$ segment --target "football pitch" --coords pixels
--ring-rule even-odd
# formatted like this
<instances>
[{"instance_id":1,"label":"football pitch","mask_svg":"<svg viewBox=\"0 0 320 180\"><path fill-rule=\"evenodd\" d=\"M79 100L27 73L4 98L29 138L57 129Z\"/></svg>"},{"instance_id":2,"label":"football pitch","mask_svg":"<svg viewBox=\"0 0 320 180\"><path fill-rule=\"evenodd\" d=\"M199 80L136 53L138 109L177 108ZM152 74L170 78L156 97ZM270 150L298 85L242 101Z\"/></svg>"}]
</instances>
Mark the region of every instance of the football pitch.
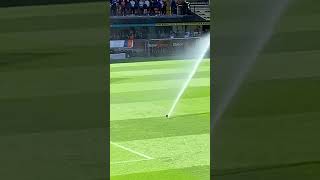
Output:
<instances>
[{"instance_id":1,"label":"football pitch","mask_svg":"<svg viewBox=\"0 0 320 180\"><path fill-rule=\"evenodd\" d=\"M111 141L110 145L111 155L111 176L113 180L122 179L146 179L150 180L157 179L210 180L210 171L209 167L210 163L210 60L206 59L201 64L190 84L178 105L172 117L168 119L165 116L174 100L183 83L186 79L190 68L194 62L193 60L177 60L111 64L111 86L110 90L111 106Z\"/></svg>"},{"instance_id":2,"label":"football pitch","mask_svg":"<svg viewBox=\"0 0 320 180\"><path fill-rule=\"evenodd\" d=\"M0 111L1 117L0 136L1 162L6 165L0 169L2 179L35 179L31 172L36 172L38 179L75 179L79 180L96 179L103 179L106 171L107 139L106 103L107 95L105 87L108 61L106 57L107 44L105 39L101 38L108 29L104 3L58 5L0 8L0 38L3 45L0 49ZM213 141L214 153L210 155L214 160L213 178L219 180L246 180L250 179L295 180L308 179L317 180L320 174L320 145L318 141L320 122L320 70L320 27L318 22L320 17L320 1L310 0L296 0L277 27L274 35L259 58L256 65L226 112L219 128L214 131ZM165 116L188 70L190 61L161 61L155 62L111 64L111 142L111 171L113 180L149 179L153 177L185 179L209 179L209 154L204 151L209 145L209 116L207 108L209 92L208 82L209 72L208 61L203 62L171 119L167 120ZM242 8L229 9L229 2L222 1L228 8L227 14L237 10L244 12ZM222 15L217 20L224 21ZM224 41L229 44L228 38Z\"/></svg>"},{"instance_id":3,"label":"football pitch","mask_svg":"<svg viewBox=\"0 0 320 180\"><path fill-rule=\"evenodd\" d=\"M247 180L251 179L276 180L291 179L289 180L310 179L314 180L319 179L320 157L320 145L318 141L319 137L320 117L320 73L319 69L320 65L320 27L318 21L320 14L319 7L320 1L306 0L291 1L290 5L277 24L274 29L273 35L257 58L256 62L229 105L223 116L212 132L213 160L213 179L224 180ZM226 16L220 15L217 21L228 22L229 13L234 13L232 17L236 18L237 10L244 12L242 7L246 5L237 0L239 6L231 10L225 11L217 5L215 11L225 12ZM220 25L221 29L232 31L228 37L219 36L226 42L231 38L230 42L243 44L242 39L232 38L238 29ZM225 60L229 61L230 67L237 67L237 64L241 64L241 56L235 56ZM220 65L214 65L212 72L216 73ZM242 27L251 20L239 21ZM231 72L231 68L220 70L226 72ZM247 27L240 33L247 34ZM220 79L232 79L226 75ZM226 48L226 54L230 53L231 49ZM236 45L233 52L238 53ZM220 96L215 93L213 97ZM223 80L220 84L224 85ZM216 40L214 43L219 44ZM233 23L225 23L230 25Z\"/></svg>"},{"instance_id":4,"label":"football pitch","mask_svg":"<svg viewBox=\"0 0 320 180\"><path fill-rule=\"evenodd\" d=\"M78 3L74 4L0 8L0 39L1 43L0 52L0 107L1 123L0 130L1 152L0 157L2 165L0 169L1 179L23 179L27 180L42 179L50 180L55 179L75 179L79 180L90 179L106 179L107 137L108 118L107 113L107 92L106 88L108 62L105 54L107 46L106 41L103 39L107 25L104 20L106 15L104 3Z\"/></svg>"}]
</instances>

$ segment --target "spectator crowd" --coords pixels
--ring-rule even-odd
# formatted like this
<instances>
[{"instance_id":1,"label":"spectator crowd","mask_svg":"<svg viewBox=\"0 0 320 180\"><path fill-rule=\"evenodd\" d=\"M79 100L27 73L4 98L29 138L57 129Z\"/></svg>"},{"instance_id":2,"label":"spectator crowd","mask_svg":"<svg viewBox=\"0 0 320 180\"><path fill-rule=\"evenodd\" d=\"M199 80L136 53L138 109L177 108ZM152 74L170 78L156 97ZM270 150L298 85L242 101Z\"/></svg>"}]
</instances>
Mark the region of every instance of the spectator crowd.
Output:
<instances>
[{"instance_id":1,"label":"spectator crowd","mask_svg":"<svg viewBox=\"0 0 320 180\"><path fill-rule=\"evenodd\" d=\"M184 0L131 0L110 0L111 14L113 16L128 16L132 15L147 16L151 16L172 15L177 15L178 13L178 7L181 7L181 11L180 14L184 15L188 13L188 3Z\"/></svg>"}]
</instances>

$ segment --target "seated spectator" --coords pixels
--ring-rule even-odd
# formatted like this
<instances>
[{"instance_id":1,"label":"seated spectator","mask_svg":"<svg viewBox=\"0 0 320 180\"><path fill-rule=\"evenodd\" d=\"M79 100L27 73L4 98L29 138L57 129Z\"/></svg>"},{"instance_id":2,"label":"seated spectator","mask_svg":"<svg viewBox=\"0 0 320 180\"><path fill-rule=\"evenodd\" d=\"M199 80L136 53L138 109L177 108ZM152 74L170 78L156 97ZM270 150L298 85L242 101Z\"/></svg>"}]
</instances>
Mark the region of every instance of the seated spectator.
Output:
<instances>
[{"instance_id":1,"label":"seated spectator","mask_svg":"<svg viewBox=\"0 0 320 180\"><path fill-rule=\"evenodd\" d=\"M139 15L142 15L143 13L143 11L144 7L143 9L144 3L144 2L145 1L141 0L139 2Z\"/></svg>"},{"instance_id":2,"label":"seated spectator","mask_svg":"<svg viewBox=\"0 0 320 180\"><path fill-rule=\"evenodd\" d=\"M130 0L126 0L126 13L124 14L129 15L131 14L131 7Z\"/></svg>"},{"instance_id":3,"label":"seated spectator","mask_svg":"<svg viewBox=\"0 0 320 180\"><path fill-rule=\"evenodd\" d=\"M154 14L152 15L158 15L158 9L159 11L158 6L158 0L154 0L153 3L153 8Z\"/></svg>"},{"instance_id":4,"label":"seated spectator","mask_svg":"<svg viewBox=\"0 0 320 180\"><path fill-rule=\"evenodd\" d=\"M121 5L120 9L121 7L120 12L121 16L125 16L126 2L125 0L121 0L121 2L120 7Z\"/></svg>"},{"instance_id":5,"label":"seated spectator","mask_svg":"<svg viewBox=\"0 0 320 180\"><path fill-rule=\"evenodd\" d=\"M171 39L175 38L175 32L171 31L170 33L170 37Z\"/></svg>"},{"instance_id":6,"label":"seated spectator","mask_svg":"<svg viewBox=\"0 0 320 180\"><path fill-rule=\"evenodd\" d=\"M154 3L155 5L154 1L156 0L151 0L150 3L149 11L149 15L154 15L155 11L154 13Z\"/></svg>"},{"instance_id":7,"label":"seated spectator","mask_svg":"<svg viewBox=\"0 0 320 180\"><path fill-rule=\"evenodd\" d=\"M182 15L184 15L188 14L188 9L189 5L186 1L182 1L182 5L181 3L182 7Z\"/></svg>"},{"instance_id":8,"label":"seated spectator","mask_svg":"<svg viewBox=\"0 0 320 180\"><path fill-rule=\"evenodd\" d=\"M171 11L173 15L177 15L177 5L175 1L176 0L172 0L171 5Z\"/></svg>"},{"instance_id":9,"label":"seated spectator","mask_svg":"<svg viewBox=\"0 0 320 180\"><path fill-rule=\"evenodd\" d=\"M163 11L164 1L163 0L159 0L158 6L159 8L159 14L162 15L163 15Z\"/></svg>"},{"instance_id":10,"label":"seated spectator","mask_svg":"<svg viewBox=\"0 0 320 180\"><path fill-rule=\"evenodd\" d=\"M157 5L158 11L157 15L161 15L161 14L162 10L161 12L163 5L163 0L158 0Z\"/></svg>"},{"instance_id":11,"label":"seated spectator","mask_svg":"<svg viewBox=\"0 0 320 180\"><path fill-rule=\"evenodd\" d=\"M130 14L133 15L135 14L135 1L134 0L130 0Z\"/></svg>"},{"instance_id":12,"label":"seated spectator","mask_svg":"<svg viewBox=\"0 0 320 180\"><path fill-rule=\"evenodd\" d=\"M149 0L145 0L144 4L143 8L144 6L144 15L147 15L149 13L150 1Z\"/></svg>"},{"instance_id":13,"label":"seated spectator","mask_svg":"<svg viewBox=\"0 0 320 180\"><path fill-rule=\"evenodd\" d=\"M163 5L161 11L162 11L162 15L166 15L167 7L167 2L164 0L163 3Z\"/></svg>"},{"instance_id":14,"label":"seated spectator","mask_svg":"<svg viewBox=\"0 0 320 180\"><path fill-rule=\"evenodd\" d=\"M189 38L190 36L190 32L185 32L184 38Z\"/></svg>"},{"instance_id":15,"label":"seated spectator","mask_svg":"<svg viewBox=\"0 0 320 180\"><path fill-rule=\"evenodd\" d=\"M134 11L135 9L135 15L138 15L139 13L139 4L138 0L135 0Z\"/></svg>"},{"instance_id":16,"label":"seated spectator","mask_svg":"<svg viewBox=\"0 0 320 180\"><path fill-rule=\"evenodd\" d=\"M112 0L111 5L111 12L112 16L116 16L117 14L117 1L116 0Z\"/></svg>"},{"instance_id":17,"label":"seated spectator","mask_svg":"<svg viewBox=\"0 0 320 180\"><path fill-rule=\"evenodd\" d=\"M117 10L117 14L116 12L117 16L120 16L121 12L120 0L116 0Z\"/></svg>"}]
</instances>

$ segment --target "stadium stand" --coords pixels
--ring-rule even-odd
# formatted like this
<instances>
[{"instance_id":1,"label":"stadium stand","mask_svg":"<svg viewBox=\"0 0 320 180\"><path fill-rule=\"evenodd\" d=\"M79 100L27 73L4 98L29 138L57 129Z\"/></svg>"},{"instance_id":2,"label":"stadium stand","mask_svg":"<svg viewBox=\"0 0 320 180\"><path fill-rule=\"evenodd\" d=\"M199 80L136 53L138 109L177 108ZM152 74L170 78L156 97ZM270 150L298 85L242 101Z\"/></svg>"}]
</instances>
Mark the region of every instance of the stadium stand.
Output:
<instances>
[{"instance_id":1,"label":"stadium stand","mask_svg":"<svg viewBox=\"0 0 320 180\"><path fill-rule=\"evenodd\" d=\"M110 0L110 10L111 16L160 16L181 15L190 15L190 10L189 3L185 0Z\"/></svg>"},{"instance_id":2,"label":"stadium stand","mask_svg":"<svg viewBox=\"0 0 320 180\"><path fill-rule=\"evenodd\" d=\"M207 21L210 21L210 7L208 3L206 2L194 2L190 3L190 8L192 12L199 16Z\"/></svg>"},{"instance_id":3,"label":"stadium stand","mask_svg":"<svg viewBox=\"0 0 320 180\"><path fill-rule=\"evenodd\" d=\"M153 57L170 56L185 52L185 50L188 46L197 42L201 36L207 34L209 31L210 10L208 1L204 0L137 0L111 0L110 5L112 16L110 18L110 39L112 46L110 46L110 59L120 59L136 57ZM166 4L171 5L164 13L160 7L160 12L149 9L147 11L136 9L126 8L126 3L130 6L130 2L135 5L143 2L147 2L151 1L151 4L155 2L162 2L166 1Z\"/></svg>"}]
</instances>

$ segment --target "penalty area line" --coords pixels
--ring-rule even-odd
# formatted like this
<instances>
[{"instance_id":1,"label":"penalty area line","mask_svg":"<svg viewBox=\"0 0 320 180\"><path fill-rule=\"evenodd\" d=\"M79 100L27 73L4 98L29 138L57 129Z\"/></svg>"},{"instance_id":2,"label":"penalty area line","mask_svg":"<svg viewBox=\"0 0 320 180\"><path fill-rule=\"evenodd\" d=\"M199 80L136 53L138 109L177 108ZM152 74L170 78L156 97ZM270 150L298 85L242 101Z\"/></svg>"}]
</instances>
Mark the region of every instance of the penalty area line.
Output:
<instances>
[{"instance_id":1,"label":"penalty area line","mask_svg":"<svg viewBox=\"0 0 320 180\"><path fill-rule=\"evenodd\" d=\"M148 160L155 159L151 157L141 153L133 150L129 148L123 146L117 143L111 142L109 143L118 147L128 151L132 153L140 156Z\"/></svg>"}]
</instances>

